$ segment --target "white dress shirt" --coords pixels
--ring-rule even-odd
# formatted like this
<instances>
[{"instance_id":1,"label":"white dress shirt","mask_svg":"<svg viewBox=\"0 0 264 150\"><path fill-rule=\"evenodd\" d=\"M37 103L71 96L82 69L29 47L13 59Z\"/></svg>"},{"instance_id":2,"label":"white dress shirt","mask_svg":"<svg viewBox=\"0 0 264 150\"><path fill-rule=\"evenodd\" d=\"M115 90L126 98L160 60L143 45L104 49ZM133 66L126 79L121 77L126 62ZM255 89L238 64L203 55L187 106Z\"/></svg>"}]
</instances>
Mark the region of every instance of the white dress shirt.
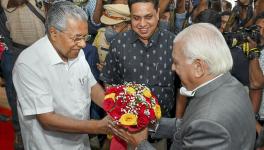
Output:
<instances>
[{"instance_id":1,"label":"white dress shirt","mask_svg":"<svg viewBox=\"0 0 264 150\"><path fill-rule=\"evenodd\" d=\"M189 97L193 97L194 96L196 91L200 88L206 85L215 80L224 74L221 74L216 77L208 81L207 81L204 83L195 88L194 90L190 91L187 90L186 87L182 86L180 89L180 93L181 95Z\"/></svg>"},{"instance_id":2,"label":"white dress shirt","mask_svg":"<svg viewBox=\"0 0 264 150\"><path fill-rule=\"evenodd\" d=\"M36 114L40 114L54 111L56 114L60 114L69 117L81 120L89 119L90 106L91 100L90 95L91 91L91 87L95 85L96 81L93 76L82 50L79 53L78 57L67 62L63 62L49 40L47 36L46 36L41 39L25 50L21 54L17 60L13 72L13 81L17 92L18 100L18 113L24 145L26 150L85 150L90 149L89 139L87 134L76 134L50 131L44 130L36 119Z\"/></svg>"}]
</instances>

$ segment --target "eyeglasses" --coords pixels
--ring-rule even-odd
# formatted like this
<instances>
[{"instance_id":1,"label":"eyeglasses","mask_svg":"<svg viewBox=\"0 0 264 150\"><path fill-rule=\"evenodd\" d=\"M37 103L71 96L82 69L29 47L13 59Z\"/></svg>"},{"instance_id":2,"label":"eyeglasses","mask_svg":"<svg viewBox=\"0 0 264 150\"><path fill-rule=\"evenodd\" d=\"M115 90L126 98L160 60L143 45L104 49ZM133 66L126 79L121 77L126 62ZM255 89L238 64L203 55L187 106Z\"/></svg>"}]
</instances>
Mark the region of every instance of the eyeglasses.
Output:
<instances>
[{"instance_id":1,"label":"eyeglasses","mask_svg":"<svg viewBox=\"0 0 264 150\"><path fill-rule=\"evenodd\" d=\"M90 40L91 39L91 35L88 34L84 36L78 35L76 35L69 37L73 42L77 44L81 42L83 40L86 42ZM60 31L60 32L70 35L70 34L64 31Z\"/></svg>"},{"instance_id":2,"label":"eyeglasses","mask_svg":"<svg viewBox=\"0 0 264 150\"><path fill-rule=\"evenodd\" d=\"M71 38L74 43L79 43L83 40L86 42L90 40L91 39L91 35L88 34L82 37L78 36L75 35L74 37L70 37L70 40Z\"/></svg>"}]
</instances>

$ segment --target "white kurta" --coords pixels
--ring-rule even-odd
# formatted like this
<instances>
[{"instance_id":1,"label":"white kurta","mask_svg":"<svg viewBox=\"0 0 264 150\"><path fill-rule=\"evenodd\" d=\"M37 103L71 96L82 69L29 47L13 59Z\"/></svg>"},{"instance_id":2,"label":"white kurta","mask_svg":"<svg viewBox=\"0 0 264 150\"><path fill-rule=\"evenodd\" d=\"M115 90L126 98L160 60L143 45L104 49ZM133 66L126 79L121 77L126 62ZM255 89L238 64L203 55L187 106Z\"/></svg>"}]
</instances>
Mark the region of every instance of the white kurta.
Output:
<instances>
[{"instance_id":1,"label":"white kurta","mask_svg":"<svg viewBox=\"0 0 264 150\"><path fill-rule=\"evenodd\" d=\"M81 120L89 119L89 114L91 99L90 97L91 87L95 85L96 81L93 76L84 55L83 51L81 50L77 58L69 61L67 63L62 61L50 42L47 36L45 36L21 53L15 65L13 72L13 81L17 92L18 100L18 113L24 145L26 150L83 150L90 149L89 139L87 134L71 134L44 130L36 119L36 114L40 114L54 111L55 113Z\"/></svg>"}]
</instances>

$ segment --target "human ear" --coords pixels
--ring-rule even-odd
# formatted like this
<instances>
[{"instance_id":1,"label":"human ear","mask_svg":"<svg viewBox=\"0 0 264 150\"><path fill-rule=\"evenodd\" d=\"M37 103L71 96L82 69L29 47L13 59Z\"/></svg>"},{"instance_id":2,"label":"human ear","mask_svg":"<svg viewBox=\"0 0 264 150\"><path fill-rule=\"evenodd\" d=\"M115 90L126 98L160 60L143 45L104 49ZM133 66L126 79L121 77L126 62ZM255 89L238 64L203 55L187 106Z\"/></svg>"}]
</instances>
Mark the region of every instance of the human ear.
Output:
<instances>
[{"instance_id":1,"label":"human ear","mask_svg":"<svg viewBox=\"0 0 264 150\"><path fill-rule=\"evenodd\" d=\"M194 73L195 77L200 77L204 75L206 71L206 65L204 61L204 60L199 59L195 59L193 62L194 68Z\"/></svg>"},{"instance_id":2,"label":"human ear","mask_svg":"<svg viewBox=\"0 0 264 150\"><path fill-rule=\"evenodd\" d=\"M56 41L56 39L58 32L54 27L52 27L48 29L49 34L52 41Z\"/></svg>"}]
</instances>

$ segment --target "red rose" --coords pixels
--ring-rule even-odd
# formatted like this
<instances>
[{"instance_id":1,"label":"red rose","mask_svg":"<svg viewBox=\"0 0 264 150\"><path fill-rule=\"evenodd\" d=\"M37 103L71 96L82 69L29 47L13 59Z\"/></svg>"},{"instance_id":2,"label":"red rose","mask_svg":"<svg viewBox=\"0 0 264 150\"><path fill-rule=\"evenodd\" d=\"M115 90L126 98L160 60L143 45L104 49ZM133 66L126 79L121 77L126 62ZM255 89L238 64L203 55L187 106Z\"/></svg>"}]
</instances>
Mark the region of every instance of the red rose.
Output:
<instances>
[{"instance_id":1,"label":"red rose","mask_svg":"<svg viewBox=\"0 0 264 150\"><path fill-rule=\"evenodd\" d=\"M154 109L149 109L150 114L149 117L150 120L155 120L156 119Z\"/></svg>"},{"instance_id":2,"label":"red rose","mask_svg":"<svg viewBox=\"0 0 264 150\"><path fill-rule=\"evenodd\" d=\"M122 115L121 108L119 107L115 107L113 110L108 112L111 117L115 120L119 120L119 119Z\"/></svg>"},{"instance_id":3,"label":"red rose","mask_svg":"<svg viewBox=\"0 0 264 150\"><path fill-rule=\"evenodd\" d=\"M106 91L108 93L120 93L122 90L123 92L124 86L111 86L107 88Z\"/></svg>"},{"instance_id":4,"label":"red rose","mask_svg":"<svg viewBox=\"0 0 264 150\"><path fill-rule=\"evenodd\" d=\"M145 97L146 101L150 104L151 103L151 99L147 97Z\"/></svg>"},{"instance_id":5,"label":"red rose","mask_svg":"<svg viewBox=\"0 0 264 150\"><path fill-rule=\"evenodd\" d=\"M122 97L118 97L117 101L116 99L116 104L119 108L120 107L124 108L127 104L127 102L123 100L123 98Z\"/></svg>"},{"instance_id":6,"label":"red rose","mask_svg":"<svg viewBox=\"0 0 264 150\"><path fill-rule=\"evenodd\" d=\"M148 106L147 106L144 104L140 104L139 107L139 114L144 114L144 111L150 107Z\"/></svg>"},{"instance_id":7,"label":"red rose","mask_svg":"<svg viewBox=\"0 0 264 150\"><path fill-rule=\"evenodd\" d=\"M2 55L2 54L5 49L5 45L4 44L0 42L0 59Z\"/></svg>"},{"instance_id":8,"label":"red rose","mask_svg":"<svg viewBox=\"0 0 264 150\"><path fill-rule=\"evenodd\" d=\"M115 103L113 99L111 98L107 98L109 99L105 99L103 102L103 109L107 112L111 110L115 105Z\"/></svg>"},{"instance_id":9,"label":"red rose","mask_svg":"<svg viewBox=\"0 0 264 150\"><path fill-rule=\"evenodd\" d=\"M144 114L139 114L138 117L138 124L137 125L139 129L146 127L149 123L150 121L148 117L149 116L147 116Z\"/></svg>"}]
</instances>

